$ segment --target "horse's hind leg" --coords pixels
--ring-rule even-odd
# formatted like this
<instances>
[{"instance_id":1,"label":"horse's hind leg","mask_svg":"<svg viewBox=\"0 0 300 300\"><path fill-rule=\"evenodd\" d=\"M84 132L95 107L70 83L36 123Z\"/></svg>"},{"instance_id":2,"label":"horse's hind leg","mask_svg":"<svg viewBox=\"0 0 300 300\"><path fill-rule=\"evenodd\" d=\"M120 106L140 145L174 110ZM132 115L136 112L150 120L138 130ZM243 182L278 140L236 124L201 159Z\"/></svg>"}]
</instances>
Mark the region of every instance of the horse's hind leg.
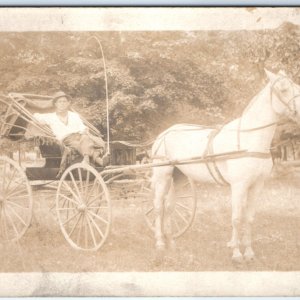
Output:
<instances>
[{"instance_id":1,"label":"horse's hind leg","mask_svg":"<svg viewBox=\"0 0 300 300\"><path fill-rule=\"evenodd\" d=\"M175 191L174 182L172 178L169 189L169 190L166 196L165 203L164 208L165 206L164 227L164 233L169 245L172 249L175 249L175 242L173 237L172 226L172 214L174 210L175 200Z\"/></svg>"},{"instance_id":2,"label":"horse's hind leg","mask_svg":"<svg viewBox=\"0 0 300 300\"><path fill-rule=\"evenodd\" d=\"M232 193L232 236L231 240L227 245L233 249L232 261L236 262L242 262L243 258L239 248L240 244L240 234L242 223L243 209L246 203L247 199L247 188L248 187L243 184L236 184L238 185L234 185L231 187Z\"/></svg>"},{"instance_id":3,"label":"horse's hind leg","mask_svg":"<svg viewBox=\"0 0 300 300\"><path fill-rule=\"evenodd\" d=\"M246 207L245 214L244 233L242 241L243 246L245 246L244 258L248 261L253 260L255 256L254 252L252 248L252 241L251 232L252 226L254 219L255 213L256 201L255 201L262 189L264 184L263 180L258 180L250 189L248 195L247 205Z\"/></svg>"},{"instance_id":4,"label":"horse's hind leg","mask_svg":"<svg viewBox=\"0 0 300 300\"><path fill-rule=\"evenodd\" d=\"M154 192L154 198L153 202L155 215L155 225L154 223L155 230L156 248L161 250L165 248L164 233L163 225L164 215L164 203L170 187L172 180L173 167L160 167L154 168L153 172L152 181L152 188Z\"/></svg>"}]
</instances>

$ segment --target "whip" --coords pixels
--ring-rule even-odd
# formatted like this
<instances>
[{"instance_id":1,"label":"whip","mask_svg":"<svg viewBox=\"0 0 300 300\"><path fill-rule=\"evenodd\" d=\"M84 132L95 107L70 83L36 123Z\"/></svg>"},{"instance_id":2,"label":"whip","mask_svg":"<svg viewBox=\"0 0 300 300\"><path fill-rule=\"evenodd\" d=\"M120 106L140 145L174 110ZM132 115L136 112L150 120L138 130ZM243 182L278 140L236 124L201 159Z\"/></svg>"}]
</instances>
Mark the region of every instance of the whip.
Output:
<instances>
[{"instance_id":1,"label":"whip","mask_svg":"<svg viewBox=\"0 0 300 300\"><path fill-rule=\"evenodd\" d=\"M105 59L104 53L101 42L100 41L97 36L92 36L87 39L86 44L91 40L95 40L97 43L100 49L104 70L105 85L106 99L106 116L107 134L107 154L110 154L110 136L109 117L109 110L108 91L108 84Z\"/></svg>"}]
</instances>

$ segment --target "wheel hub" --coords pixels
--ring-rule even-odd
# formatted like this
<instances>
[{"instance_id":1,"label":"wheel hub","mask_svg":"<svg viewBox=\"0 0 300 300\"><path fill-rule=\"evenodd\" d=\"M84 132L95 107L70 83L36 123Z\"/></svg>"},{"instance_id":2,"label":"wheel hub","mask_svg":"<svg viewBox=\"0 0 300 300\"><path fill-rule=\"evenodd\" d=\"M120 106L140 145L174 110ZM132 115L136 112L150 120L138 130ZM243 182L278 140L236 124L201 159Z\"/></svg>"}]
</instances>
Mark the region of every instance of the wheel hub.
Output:
<instances>
[{"instance_id":1,"label":"wheel hub","mask_svg":"<svg viewBox=\"0 0 300 300\"><path fill-rule=\"evenodd\" d=\"M78 211L82 212L86 211L87 207L85 204L80 204L80 206L79 204L77 208L78 210Z\"/></svg>"}]
</instances>

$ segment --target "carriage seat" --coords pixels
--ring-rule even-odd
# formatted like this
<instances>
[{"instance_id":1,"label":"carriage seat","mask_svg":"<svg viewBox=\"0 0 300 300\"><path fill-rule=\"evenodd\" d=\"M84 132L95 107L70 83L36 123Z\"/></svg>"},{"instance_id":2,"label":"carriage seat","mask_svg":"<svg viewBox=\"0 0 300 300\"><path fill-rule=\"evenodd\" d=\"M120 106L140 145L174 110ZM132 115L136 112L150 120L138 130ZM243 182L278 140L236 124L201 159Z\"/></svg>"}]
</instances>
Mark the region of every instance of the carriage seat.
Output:
<instances>
[{"instance_id":1,"label":"carriage seat","mask_svg":"<svg viewBox=\"0 0 300 300\"><path fill-rule=\"evenodd\" d=\"M69 161L72 161L72 163L78 162L82 160L82 156L79 153L79 152L74 149L68 149L57 142L58 141L52 140L48 140L44 138L38 140L38 144L40 152L42 157L45 158L45 168L61 168L62 158L64 154L69 156L68 157ZM69 153L64 153L66 151Z\"/></svg>"},{"instance_id":2,"label":"carriage seat","mask_svg":"<svg viewBox=\"0 0 300 300\"><path fill-rule=\"evenodd\" d=\"M82 161L82 157L79 152L74 149L64 147L56 141L52 139L47 141L47 138L41 137L43 138L36 138L36 143L39 148L42 157L45 159L45 163L43 167L26 167L26 175L29 180L54 180L59 179L62 174L67 167L72 164L77 163Z\"/></svg>"}]
</instances>

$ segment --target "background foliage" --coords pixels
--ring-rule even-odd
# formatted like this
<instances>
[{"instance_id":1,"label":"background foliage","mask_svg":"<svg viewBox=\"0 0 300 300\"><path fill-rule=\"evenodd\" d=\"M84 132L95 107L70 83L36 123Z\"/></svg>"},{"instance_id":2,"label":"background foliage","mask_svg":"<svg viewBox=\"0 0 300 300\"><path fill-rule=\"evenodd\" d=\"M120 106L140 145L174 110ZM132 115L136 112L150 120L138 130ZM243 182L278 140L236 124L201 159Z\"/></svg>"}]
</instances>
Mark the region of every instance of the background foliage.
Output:
<instances>
[{"instance_id":1,"label":"background foliage","mask_svg":"<svg viewBox=\"0 0 300 300\"><path fill-rule=\"evenodd\" d=\"M62 32L44 33L0 33L0 70L1 74L0 93L17 92L32 93L50 95L60 89L73 96L75 108L105 134L106 130L105 95L105 87L103 65L98 45L93 39L86 43L89 37L96 35L101 42L104 50L107 68L111 133L112 139L135 140L145 140L153 137L173 123L187 123L212 124L223 123L238 116L253 96L260 91L265 82L264 67L276 72L282 69L296 82L300 83L300 39L299 28L292 24L286 23L274 30L250 31L208 31L178 32L130 32L66 33Z\"/></svg>"}]
</instances>

